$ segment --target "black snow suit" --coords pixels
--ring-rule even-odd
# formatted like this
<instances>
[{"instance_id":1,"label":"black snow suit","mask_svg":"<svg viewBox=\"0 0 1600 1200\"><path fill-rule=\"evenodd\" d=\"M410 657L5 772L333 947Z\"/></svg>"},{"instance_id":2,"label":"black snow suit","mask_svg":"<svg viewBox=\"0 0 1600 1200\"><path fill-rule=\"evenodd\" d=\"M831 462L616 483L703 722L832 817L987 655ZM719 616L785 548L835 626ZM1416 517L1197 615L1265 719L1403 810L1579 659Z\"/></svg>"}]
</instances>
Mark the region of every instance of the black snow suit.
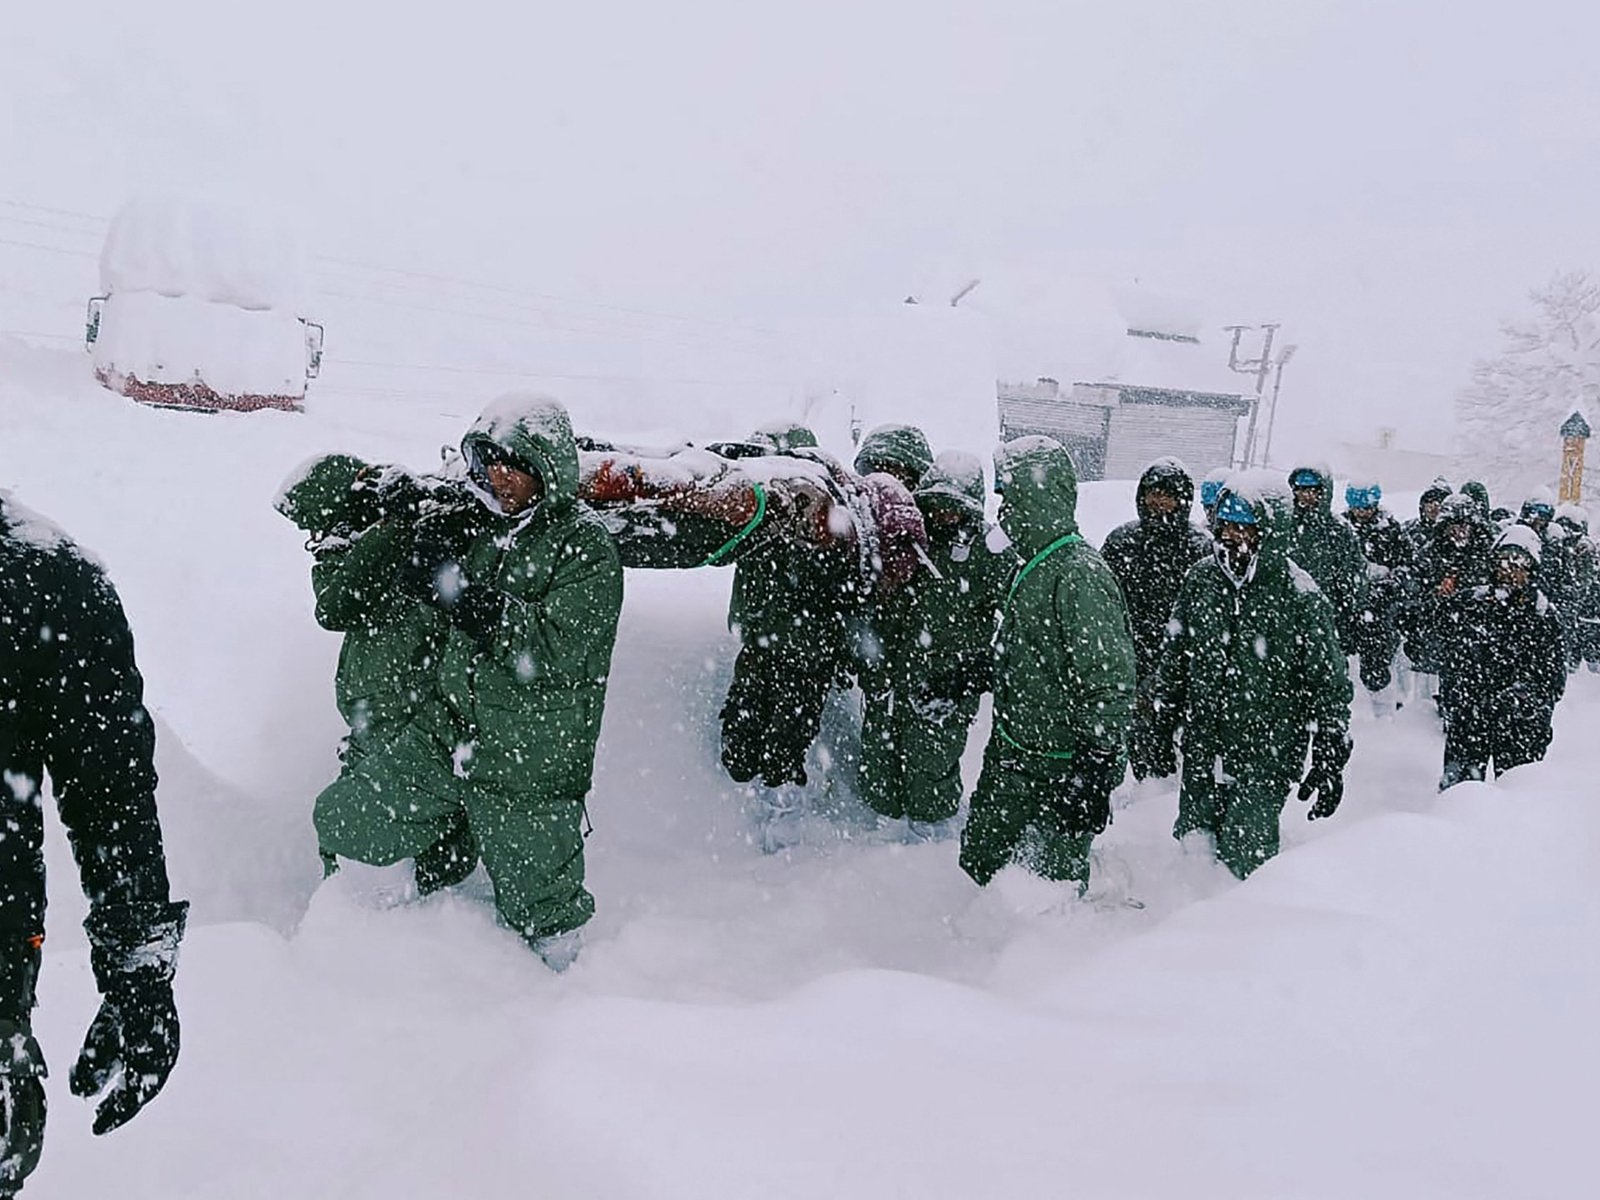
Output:
<instances>
[{"instance_id":1,"label":"black snow suit","mask_svg":"<svg viewBox=\"0 0 1600 1200\"><path fill-rule=\"evenodd\" d=\"M1347 654L1358 653L1358 634L1367 604L1368 581L1365 561L1358 541L1348 526L1333 515L1331 507L1333 480L1329 469L1318 466L1301 466L1291 472L1290 478L1307 471L1314 472L1320 480L1320 504L1309 512L1294 510L1289 557L1309 574L1334 607L1341 646Z\"/></svg>"},{"instance_id":2,"label":"black snow suit","mask_svg":"<svg viewBox=\"0 0 1600 1200\"><path fill-rule=\"evenodd\" d=\"M55 527L0 494L0 810L0 1084L13 1100L0 1115L0 1195L11 1194L36 1163L43 1130L42 1058L29 1024L46 908L42 793L47 775L89 903L91 959L104 1003L70 1082L78 1094L98 1093L113 1068L125 1066L128 1077L109 1092L95 1123L101 1133L132 1117L163 1085L177 1054L177 1026L170 986L186 905L172 903L155 800L154 728L142 701L142 680L134 660L132 636L116 592L101 568Z\"/></svg>"},{"instance_id":3,"label":"black snow suit","mask_svg":"<svg viewBox=\"0 0 1600 1200\"><path fill-rule=\"evenodd\" d=\"M1364 686L1374 692L1382 690L1392 679L1391 666L1400 641L1400 615L1408 606L1414 593L1415 558L1412 543L1401 526L1387 510L1380 508L1372 521L1364 524L1345 515L1345 520L1355 535L1367 562L1368 585L1366 601L1356 631L1356 652L1360 657L1360 676Z\"/></svg>"},{"instance_id":4,"label":"black snow suit","mask_svg":"<svg viewBox=\"0 0 1600 1200\"><path fill-rule=\"evenodd\" d=\"M1458 493L1446 498L1438 521L1433 526L1429 547L1417 558L1415 602L1405 641L1405 654L1418 670L1432 673L1439 672L1444 641L1462 613L1456 600L1475 587L1488 583L1491 573L1490 554L1495 532L1470 497Z\"/></svg>"},{"instance_id":5,"label":"black snow suit","mask_svg":"<svg viewBox=\"0 0 1600 1200\"><path fill-rule=\"evenodd\" d=\"M819 731L824 707L831 687L850 668L850 629L861 604L851 561L804 543L775 537L751 551L735 565L728 622L741 641L730 685L721 713L722 761L730 776L739 783L759 779L769 787L806 783L806 756ZM771 446L774 453L825 459L810 431L796 426L777 438L760 430L752 440Z\"/></svg>"},{"instance_id":6,"label":"black snow suit","mask_svg":"<svg viewBox=\"0 0 1600 1200\"><path fill-rule=\"evenodd\" d=\"M1139 517L1112 530L1102 546L1102 556L1122 588L1133 634L1139 683L1142 687L1155 671L1178 590L1191 566L1212 554L1212 536L1190 519L1194 488L1192 477L1178 459L1165 458L1148 465L1140 479L1136 495ZM1145 509L1146 495L1157 488L1167 491L1178 501L1177 511L1162 517Z\"/></svg>"},{"instance_id":7,"label":"black snow suit","mask_svg":"<svg viewBox=\"0 0 1600 1200\"><path fill-rule=\"evenodd\" d=\"M1559 620L1552 604L1532 585L1516 594L1494 585L1479 585L1453 601L1457 618L1446 625L1441 664L1441 706L1445 716L1446 740L1441 788L1465 780L1484 780L1491 761L1496 774L1543 758L1552 738L1552 713L1565 688L1566 672Z\"/></svg>"}]
</instances>

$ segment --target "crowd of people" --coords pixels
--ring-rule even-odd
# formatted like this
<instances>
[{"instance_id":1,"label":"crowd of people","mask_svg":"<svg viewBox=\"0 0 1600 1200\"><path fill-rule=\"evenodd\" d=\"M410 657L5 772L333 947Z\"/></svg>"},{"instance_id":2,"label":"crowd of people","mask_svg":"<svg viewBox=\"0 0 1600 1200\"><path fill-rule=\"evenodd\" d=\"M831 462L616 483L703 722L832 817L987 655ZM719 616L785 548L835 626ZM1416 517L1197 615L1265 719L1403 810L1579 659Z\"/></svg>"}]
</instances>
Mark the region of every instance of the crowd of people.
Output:
<instances>
[{"instance_id":1,"label":"crowd of people","mask_svg":"<svg viewBox=\"0 0 1600 1200\"><path fill-rule=\"evenodd\" d=\"M1282 476L1214 471L1199 486L1176 458L1154 461L1137 482L1134 517L1094 549L1077 525L1078 477L1069 451L1047 436L1012 439L994 454L997 527L987 521L984 463L959 449L936 453L914 425L884 425L864 436L848 468L800 424L769 425L742 441L690 452L659 477L614 447L578 436L557 402L516 398L492 405L464 436L457 465L433 476L330 453L297 472L277 506L308 538L318 623L342 634L335 697L348 727L338 777L317 796L311 811L326 874L407 863L419 896L456 885L483 864L501 921L556 971L573 962L595 902L585 886L584 824L627 566L732 566L730 626L740 641L720 719L722 767L764 800L763 847L777 851L795 838L809 756L831 690L860 686L862 719L853 772L862 801L908 840L960 839L959 867L981 886L1010 864L1084 891L1116 788L1127 778L1180 777L1174 836L1194 839L1242 879L1278 852L1281 812L1294 792L1316 819L1334 816L1342 800L1356 681L1381 714L1406 703L1436 705L1445 735L1441 789L1542 758L1569 672L1600 669L1600 569L1583 510L1538 491L1513 511L1493 508L1483 485L1434 482L1404 525L1384 508L1378 483L1350 483L1337 516L1332 472L1304 464ZM14 1194L37 1160L44 1125L43 1057L30 1025L43 929L42 789L48 775L82 874L95 975L104 999L70 1079L76 1094L102 1095L95 1132L126 1122L163 1087L180 1045L171 984L187 906L170 898L154 797L153 734L126 620L109 580L59 529L0 500L0 804L0 924L0 1196ZM961 760L984 693L993 695L992 728L963 823Z\"/></svg>"}]
</instances>

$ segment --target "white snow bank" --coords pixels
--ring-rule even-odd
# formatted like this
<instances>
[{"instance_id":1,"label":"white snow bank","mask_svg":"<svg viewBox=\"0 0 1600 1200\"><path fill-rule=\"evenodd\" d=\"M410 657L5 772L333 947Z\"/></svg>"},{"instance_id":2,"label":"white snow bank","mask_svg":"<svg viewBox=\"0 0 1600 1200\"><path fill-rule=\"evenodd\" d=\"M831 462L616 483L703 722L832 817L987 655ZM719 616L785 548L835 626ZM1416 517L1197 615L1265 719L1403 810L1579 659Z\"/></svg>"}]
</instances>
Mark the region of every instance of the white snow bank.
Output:
<instances>
[{"instance_id":1,"label":"white snow bank","mask_svg":"<svg viewBox=\"0 0 1600 1200\"><path fill-rule=\"evenodd\" d=\"M1175 785L1127 785L1098 852L1092 904L1009 870L982 892L958 871L955 845L896 846L871 829L836 761L851 705L836 703L817 751L805 844L773 858L753 846L749 799L717 767L716 720L735 646L723 626L729 571L631 573L590 806L589 879L600 905L583 958L556 979L493 921L480 881L426 903L373 912L340 885L319 889L291 939L277 935L316 881L307 816L343 730L331 698L337 636L316 629L301 535L270 508L280 479L309 455L335 448L426 469L471 416L353 394L302 419L197 417L123 405L84 378L82 357L0 344L7 486L101 556L126 601L159 730L162 810L175 888L195 905L178 981L185 1051L167 1092L124 1131L96 1140L66 1072L97 1002L75 921L83 914L69 855L52 816L50 936L37 1029L52 1063L50 1140L29 1195L220 1196L889 1196L1430 1196L1575 1195L1585 1190L1589 1083L1599 1070L1600 917L1594 892L1600 679L1579 675L1560 710L1551 762L1437 798L1437 722L1415 704L1384 723L1358 712L1347 799L1336 819L1309 824L1293 800L1284 814L1285 854L1243 886L1171 838ZM1091 541L1133 514L1133 481L1083 486L1078 518ZM987 726L981 717L964 763L970 786Z\"/></svg>"}]
</instances>

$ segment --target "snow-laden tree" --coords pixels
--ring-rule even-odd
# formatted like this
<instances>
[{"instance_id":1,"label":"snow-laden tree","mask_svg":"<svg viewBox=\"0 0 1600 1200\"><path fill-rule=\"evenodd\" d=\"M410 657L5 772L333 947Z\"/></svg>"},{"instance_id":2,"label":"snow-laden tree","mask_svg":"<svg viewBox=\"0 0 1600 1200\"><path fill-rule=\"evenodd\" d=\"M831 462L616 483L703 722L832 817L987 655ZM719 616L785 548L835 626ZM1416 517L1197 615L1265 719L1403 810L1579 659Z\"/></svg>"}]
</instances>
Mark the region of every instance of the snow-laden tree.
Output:
<instances>
[{"instance_id":1,"label":"snow-laden tree","mask_svg":"<svg viewBox=\"0 0 1600 1200\"><path fill-rule=\"evenodd\" d=\"M1499 356L1475 364L1470 384L1457 394L1456 407L1458 430L1458 479L1479 478L1488 484L1495 502L1514 509L1536 485L1556 487L1560 466L1560 426L1573 411L1585 412L1592 424L1600 409L1600 283L1584 270L1557 273L1547 284L1530 292L1532 316L1503 325L1506 347ZM1600 448L1590 449L1584 483L1585 500L1592 508L1600 497Z\"/></svg>"}]
</instances>

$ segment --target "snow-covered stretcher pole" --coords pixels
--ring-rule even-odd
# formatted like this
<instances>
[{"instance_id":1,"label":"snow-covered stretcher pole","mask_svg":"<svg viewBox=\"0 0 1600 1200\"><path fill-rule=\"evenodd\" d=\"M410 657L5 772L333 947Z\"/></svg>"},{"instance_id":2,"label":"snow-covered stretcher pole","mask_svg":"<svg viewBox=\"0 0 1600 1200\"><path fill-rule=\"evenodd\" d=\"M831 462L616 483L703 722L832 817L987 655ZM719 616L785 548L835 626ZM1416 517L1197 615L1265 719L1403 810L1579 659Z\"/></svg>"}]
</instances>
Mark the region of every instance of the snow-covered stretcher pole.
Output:
<instances>
[{"instance_id":1,"label":"snow-covered stretcher pole","mask_svg":"<svg viewBox=\"0 0 1600 1200\"><path fill-rule=\"evenodd\" d=\"M926 559L927 536L919 510L905 487L887 475L858 476L824 452L809 449L774 456L741 442L656 452L585 439L580 454L580 497L603 516L626 566L675 569L731 564L778 541L808 547L854 575L860 596L892 592L911 578Z\"/></svg>"}]
</instances>

